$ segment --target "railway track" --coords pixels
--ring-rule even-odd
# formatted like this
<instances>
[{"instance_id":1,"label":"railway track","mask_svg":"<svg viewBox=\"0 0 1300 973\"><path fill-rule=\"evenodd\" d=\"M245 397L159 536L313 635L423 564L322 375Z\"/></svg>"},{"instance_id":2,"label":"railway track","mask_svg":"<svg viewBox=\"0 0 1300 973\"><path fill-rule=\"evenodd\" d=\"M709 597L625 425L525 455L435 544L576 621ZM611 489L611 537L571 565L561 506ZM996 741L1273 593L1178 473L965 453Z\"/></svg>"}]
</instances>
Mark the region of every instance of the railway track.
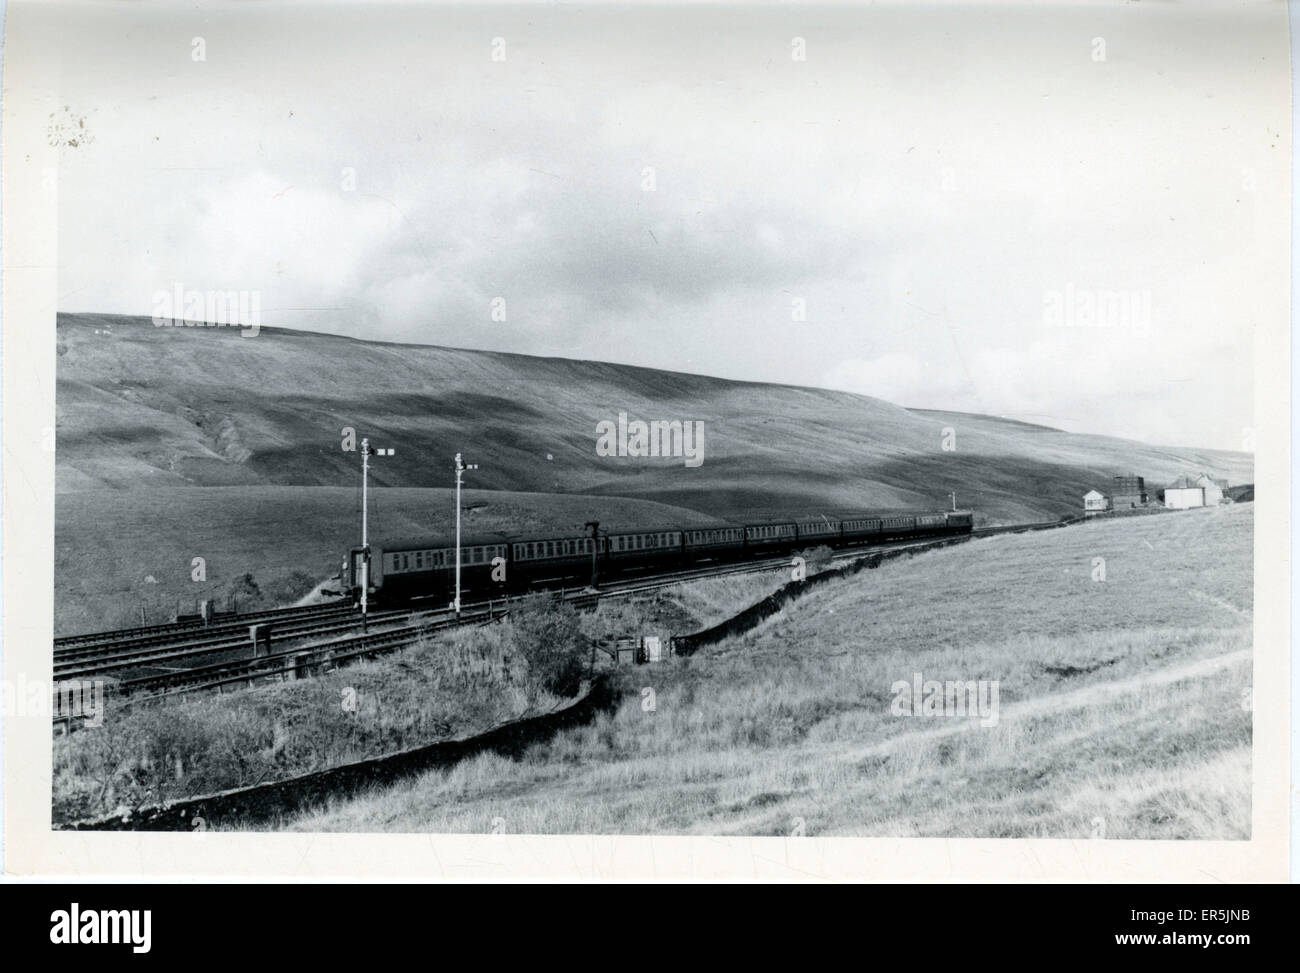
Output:
<instances>
[{"instance_id":1,"label":"railway track","mask_svg":"<svg viewBox=\"0 0 1300 973\"><path fill-rule=\"evenodd\" d=\"M172 623L113 631L60 637L54 639L55 658L89 656L107 646L118 648L127 645L142 645L164 644L190 634L206 636L215 632L246 630L250 624L325 617L354 611L351 605L335 604L274 609L248 613L207 625L198 620Z\"/></svg>"},{"instance_id":2,"label":"railway track","mask_svg":"<svg viewBox=\"0 0 1300 973\"><path fill-rule=\"evenodd\" d=\"M55 680L81 680L131 668L162 667L224 652L249 650L248 625L263 620L275 620L274 643L300 643L256 656L222 660L121 679L114 690L130 698L131 704L198 691L212 691L271 677L292 678L355 659L408 647L431 633L466 624L481 624L508 614L510 600L470 604L457 619L448 609L431 610L418 608L373 612L367 616L368 625L398 627L307 644L303 640L334 634L360 625L360 618L353 608L341 606L315 606L315 612L296 609L254 613L232 622L200 630L181 644L162 645L155 640L164 634L154 630L142 635L129 629L126 645L99 646L98 653L60 654L55 659ZM565 601L579 607L593 606L599 598L627 597L691 581L789 568L791 555L780 554L753 561L708 564L661 575L625 578L604 583L598 592L575 590L560 592ZM866 545L834 552L832 560L848 560L887 550L921 548L973 538L1056 528L1078 520L976 528L970 535L910 539ZM423 617L417 624L402 624L417 614Z\"/></svg>"},{"instance_id":3,"label":"railway track","mask_svg":"<svg viewBox=\"0 0 1300 973\"><path fill-rule=\"evenodd\" d=\"M202 656L249 649L252 645L245 625L236 627L230 632L209 634L179 643L128 647L119 651L116 646L86 658L68 659L55 658L54 675L56 680L82 679L131 668L171 664ZM325 620L313 619L279 624L272 632L274 641L296 640L348 630L361 625L361 616L350 610L338 617ZM368 624L381 624L402 619L412 614L406 610L370 613L367 617Z\"/></svg>"}]
</instances>

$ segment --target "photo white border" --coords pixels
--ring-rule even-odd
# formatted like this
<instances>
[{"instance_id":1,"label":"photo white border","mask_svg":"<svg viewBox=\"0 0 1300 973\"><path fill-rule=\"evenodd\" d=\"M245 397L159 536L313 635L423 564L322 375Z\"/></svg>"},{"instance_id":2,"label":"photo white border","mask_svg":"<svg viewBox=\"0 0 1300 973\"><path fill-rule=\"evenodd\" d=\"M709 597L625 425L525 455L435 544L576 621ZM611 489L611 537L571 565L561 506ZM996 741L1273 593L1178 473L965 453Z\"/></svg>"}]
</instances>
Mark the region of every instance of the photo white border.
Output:
<instances>
[{"instance_id":1,"label":"photo white border","mask_svg":"<svg viewBox=\"0 0 1300 973\"><path fill-rule=\"evenodd\" d=\"M114 879L229 878L359 880L619 880L1171 882L1277 882L1288 878L1290 785L1290 342L1289 287L1279 283L1278 293L1260 296L1266 312L1255 333L1256 429L1254 716L1252 834L1250 841L1139 841L1038 839L907 839L702 837L92 833L53 831L50 826L51 749L48 717L13 715L4 724L3 784L4 872L14 876ZM42 449L43 431L54 426L57 287L57 191L42 187L42 170L59 162L46 137L47 119L58 103L57 67L41 55L59 42L30 26L22 3L7 6L3 118L3 675L48 677L53 612L54 453ZM1288 226L1279 233L1266 212L1258 218L1269 237L1289 241L1291 205L1279 205L1276 217ZM1279 142L1291 147L1291 130Z\"/></svg>"}]
</instances>

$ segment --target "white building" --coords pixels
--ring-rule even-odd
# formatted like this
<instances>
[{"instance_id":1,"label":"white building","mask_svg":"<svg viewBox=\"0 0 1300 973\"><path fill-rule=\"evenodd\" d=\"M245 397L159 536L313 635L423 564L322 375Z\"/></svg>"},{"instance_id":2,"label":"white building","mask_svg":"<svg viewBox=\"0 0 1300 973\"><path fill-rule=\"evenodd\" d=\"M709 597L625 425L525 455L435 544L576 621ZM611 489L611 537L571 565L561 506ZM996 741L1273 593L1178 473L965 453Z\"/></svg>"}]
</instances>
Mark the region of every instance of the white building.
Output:
<instances>
[{"instance_id":1,"label":"white building","mask_svg":"<svg viewBox=\"0 0 1300 973\"><path fill-rule=\"evenodd\" d=\"M1222 503L1226 492L1227 480L1216 480L1203 472L1196 480L1196 485L1201 487L1204 492L1204 505L1210 506Z\"/></svg>"},{"instance_id":2,"label":"white building","mask_svg":"<svg viewBox=\"0 0 1300 973\"><path fill-rule=\"evenodd\" d=\"M1164 490L1164 504L1166 508L1175 509L1186 509L1205 506L1205 491L1202 486L1186 477L1181 477Z\"/></svg>"},{"instance_id":3,"label":"white building","mask_svg":"<svg viewBox=\"0 0 1300 973\"><path fill-rule=\"evenodd\" d=\"M1085 514L1091 514L1103 512L1109 509L1110 504L1108 499L1105 495L1094 489L1083 496Z\"/></svg>"}]
</instances>

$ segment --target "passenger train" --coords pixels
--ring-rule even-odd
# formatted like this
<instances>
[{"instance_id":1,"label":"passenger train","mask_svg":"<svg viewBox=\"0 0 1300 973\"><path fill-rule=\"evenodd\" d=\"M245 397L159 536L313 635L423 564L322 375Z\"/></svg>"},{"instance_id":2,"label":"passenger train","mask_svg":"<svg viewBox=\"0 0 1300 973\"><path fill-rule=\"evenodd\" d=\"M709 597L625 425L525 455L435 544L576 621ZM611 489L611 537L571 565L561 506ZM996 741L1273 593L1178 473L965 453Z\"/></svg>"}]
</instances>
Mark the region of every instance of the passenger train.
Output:
<instances>
[{"instance_id":1,"label":"passenger train","mask_svg":"<svg viewBox=\"0 0 1300 973\"><path fill-rule=\"evenodd\" d=\"M595 534L579 529L522 535L497 533L461 537L461 599L480 599L525 591L585 584L637 574L666 573L692 566L782 554L820 546L836 548L933 536L969 534L974 524L971 511L898 514L855 514L836 519L825 517L755 523L596 529ZM455 593L455 537L429 536L395 540L370 546L369 605L400 605L431 598L439 607ZM359 601L366 551L355 546L344 563L341 575L345 594Z\"/></svg>"}]
</instances>

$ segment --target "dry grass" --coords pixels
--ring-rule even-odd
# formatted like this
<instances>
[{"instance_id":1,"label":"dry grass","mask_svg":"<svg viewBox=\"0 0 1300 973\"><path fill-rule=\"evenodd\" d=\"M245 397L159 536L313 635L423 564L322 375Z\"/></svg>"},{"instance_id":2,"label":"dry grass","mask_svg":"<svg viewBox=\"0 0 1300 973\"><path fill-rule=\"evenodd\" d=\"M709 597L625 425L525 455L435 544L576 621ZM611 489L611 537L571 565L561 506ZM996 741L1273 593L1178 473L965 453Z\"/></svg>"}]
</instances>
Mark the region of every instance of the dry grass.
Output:
<instances>
[{"instance_id":1,"label":"dry grass","mask_svg":"<svg viewBox=\"0 0 1300 973\"><path fill-rule=\"evenodd\" d=\"M710 833L998 836L1239 838L1249 836L1251 718L1241 702L1250 682L1252 510L1243 507L1092 524L1064 531L1000 538L922 555L819 588L753 632L687 658L626 673L627 701L589 726L568 731L516 761L488 755L282 823L293 830L487 832L498 817L509 831L545 833ZM899 717L891 714L892 685L920 671L928 679L997 680L1001 718L994 728L958 718ZM1092 580L1094 557L1106 558L1106 581ZM643 688L654 690L654 710L646 711Z\"/></svg>"},{"instance_id":2,"label":"dry grass","mask_svg":"<svg viewBox=\"0 0 1300 973\"><path fill-rule=\"evenodd\" d=\"M550 710L564 702L546 691L516 645L515 624L509 621L492 626L454 631L388 657L362 662L313 678L216 696L183 696L164 704L126 710L110 705L102 727L84 729L54 741L53 813L56 822L106 815L115 810L273 781L455 737L474 735L503 722Z\"/></svg>"}]
</instances>

